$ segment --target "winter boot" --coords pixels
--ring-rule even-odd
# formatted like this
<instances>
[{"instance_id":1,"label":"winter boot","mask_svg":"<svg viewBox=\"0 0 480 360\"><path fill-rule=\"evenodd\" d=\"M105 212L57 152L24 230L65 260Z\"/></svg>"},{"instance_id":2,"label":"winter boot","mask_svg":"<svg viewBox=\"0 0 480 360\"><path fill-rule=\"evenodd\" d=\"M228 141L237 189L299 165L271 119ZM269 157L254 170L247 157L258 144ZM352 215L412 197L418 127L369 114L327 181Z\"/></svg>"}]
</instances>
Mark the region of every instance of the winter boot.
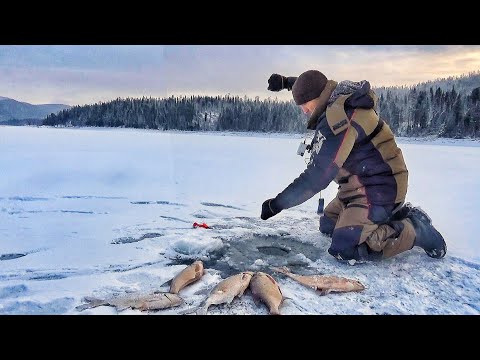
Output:
<instances>
[{"instance_id":1,"label":"winter boot","mask_svg":"<svg viewBox=\"0 0 480 360\"><path fill-rule=\"evenodd\" d=\"M378 261L382 260L383 252L378 252L371 250L365 242L357 246L357 250L355 256L355 260L362 262Z\"/></svg>"},{"instance_id":2,"label":"winter boot","mask_svg":"<svg viewBox=\"0 0 480 360\"><path fill-rule=\"evenodd\" d=\"M447 249L446 244L442 236L432 225L430 217L419 207L412 207L408 213L407 218L411 221L416 234L415 238L414 245L423 248L427 255L433 258L441 258L445 256Z\"/></svg>"}]
</instances>

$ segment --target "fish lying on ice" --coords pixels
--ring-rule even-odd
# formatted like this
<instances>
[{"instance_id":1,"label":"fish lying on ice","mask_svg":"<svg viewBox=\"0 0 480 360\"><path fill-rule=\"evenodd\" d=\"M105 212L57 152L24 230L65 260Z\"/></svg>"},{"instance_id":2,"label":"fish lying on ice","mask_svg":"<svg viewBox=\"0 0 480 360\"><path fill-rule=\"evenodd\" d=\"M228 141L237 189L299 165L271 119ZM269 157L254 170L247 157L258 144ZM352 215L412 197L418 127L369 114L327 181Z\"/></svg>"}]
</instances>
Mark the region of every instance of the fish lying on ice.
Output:
<instances>
[{"instance_id":1,"label":"fish lying on ice","mask_svg":"<svg viewBox=\"0 0 480 360\"><path fill-rule=\"evenodd\" d=\"M278 284L272 276L263 272L257 272L252 278L250 282L250 289L254 298L257 302L259 300L266 304L269 310L270 314L275 315L280 315L279 308L285 298L282 293Z\"/></svg>"},{"instance_id":2,"label":"fish lying on ice","mask_svg":"<svg viewBox=\"0 0 480 360\"><path fill-rule=\"evenodd\" d=\"M331 292L341 292L360 291L365 289L363 284L356 280L330 275L300 275L292 273L286 266L279 268L275 267L271 267L271 269L277 272L282 273L295 280L303 285L319 291L321 295L325 295Z\"/></svg>"},{"instance_id":3,"label":"fish lying on ice","mask_svg":"<svg viewBox=\"0 0 480 360\"><path fill-rule=\"evenodd\" d=\"M86 309L107 305L116 307L118 311L119 311L129 308L145 311L146 310L160 310L181 305L184 301L181 297L175 294L166 293L142 294L135 293L120 295L105 299L102 299L90 297L86 297L82 299L88 303L76 307L77 311L82 311Z\"/></svg>"},{"instance_id":4,"label":"fish lying on ice","mask_svg":"<svg viewBox=\"0 0 480 360\"><path fill-rule=\"evenodd\" d=\"M213 289L203 304L197 314L201 315L205 315L210 305L216 305L226 303L230 304L235 297L241 297L246 289L247 289L254 273L250 271L245 271L227 278L218 283Z\"/></svg>"},{"instance_id":5,"label":"fish lying on ice","mask_svg":"<svg viewBox=\"0 0 480 360\"><path fill-rule=\"evenodd\" d=\"M170 287L169 293L178 294L181 289L190 284L200 279L204 274L204 269L202 260L197 260L190 265L185 268L173 278L171 282Z\"/></svg>"}]
</instances>

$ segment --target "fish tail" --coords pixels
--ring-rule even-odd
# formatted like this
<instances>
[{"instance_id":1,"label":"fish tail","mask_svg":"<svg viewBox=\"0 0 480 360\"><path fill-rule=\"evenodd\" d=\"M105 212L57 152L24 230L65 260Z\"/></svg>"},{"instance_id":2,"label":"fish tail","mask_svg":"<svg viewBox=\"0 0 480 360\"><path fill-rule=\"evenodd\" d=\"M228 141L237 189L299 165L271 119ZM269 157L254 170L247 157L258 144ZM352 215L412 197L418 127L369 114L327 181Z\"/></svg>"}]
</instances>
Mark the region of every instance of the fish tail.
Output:
<instances>
[{"instance_id":1,"label":"fish tail","mask_svg":"<svg viewBox=\"0 0 480 360\"><path fill-rule=\"evenodd\" d=\"M83 304L74 308L78 311L82 311L93 307L95 307L90 304Z\"/></svg>"},{"instance_id":2,"label":"fish tail","mask_svg":"<svg viewBox=\"0 0 480 360\"><path fill-rule=\"evenodd\" d=\"M189 314L196 313L198 309L197 307L193 307L193 308L186 309L178 312L177 314L180 315L184 315Z\"/></svg>"},{"instance_id":3,"label":"fish tail","mask_svg":"<svg viewBox=\"0 0 480 360\"><path fill-rule=\"evenodd\" d=\"M165 286L169 286L170 287L173 280L173 278L169 280L160 285L160 289L161 288Z\"/></svg>"},{"instance_id":4,"label":"fish tail","mask_svg":"<svg viewBox=\"0 0 480 360\"><path fill-rule=\"evenodd\" d=\"M284 266L280 267L271 267L272 270L276 272L282 273L288 275L288 274L290 271L290 269L288 267Z\"/></svg>"},{"instance_id":5,"label":"fish tail","mask_svg":"<svg viewBox=\"0 0 480 360\"><path fill-rule=\"evenodd\" d=\"M272 308L271 308L269 312L271 316L272 315L280 315L280 311L279 311L278 307L274 307Z\"/></svg>"},{"instance_id":6,"label":"fish tail","mask_svg":"<svg viewBox=\"0 0 480 360\"><path fill-rule=\"evenodd\" d=\"M105 304L106 303L102 300L97 298L88 297L86 297L82 300L86 302L86 304L84 304L80 305L75 308L76 310L81 311L92 308L100 306Z\"/></svg>"},{"instance_id":7,"label":"fish tail","mask_svg":"<svg viewBox=\"0 0 480 360\"><path fill-rule=\"evenodd\" d=\"M171 282L170 287L168 292L172 294L178 294L181 289L181 287L176 283L172 283Z\"/></svg>"},{"instance_id":8,"label":"fish tail","mask_svg":"<svg viewBox=\"0 0 480 360\"><path fill-rule=\"evenodd\" d=\"M210 304L206 303L208 304L206 304L200 307L197 311L197 315L207 315L208 307L209 309Z\"/></svg>"}]
</instances>

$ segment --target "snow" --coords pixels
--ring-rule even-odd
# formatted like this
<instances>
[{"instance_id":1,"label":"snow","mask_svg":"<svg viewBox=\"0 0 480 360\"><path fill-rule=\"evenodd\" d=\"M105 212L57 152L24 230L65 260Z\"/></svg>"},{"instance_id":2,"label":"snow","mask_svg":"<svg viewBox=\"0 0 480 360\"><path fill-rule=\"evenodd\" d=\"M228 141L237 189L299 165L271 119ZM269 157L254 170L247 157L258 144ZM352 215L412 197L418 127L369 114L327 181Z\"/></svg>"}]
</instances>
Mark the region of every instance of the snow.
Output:
<instances>
[{"instance_id":1,"label":"snow","mask_svg":"<svg viewBox=\"0 0 480 360\"><path fill-rule=\"evenodd\" d=\"M294 273L344 276L361 281L366 287L365 291L321 296L284 275L270 272L278 282L286 299L280 309L282 314L480 314L480 244L477 239L480 228L477 215L480 210L480 193L476 187L479 177L480 143L469 140L437 139L398 139L409 169L410 179L407 200L425 209L447 241L448 253L444 259L431 259L419 247L379 263L340 263L326 252L331 240L318 232L317 196L266 221L259 218L262 202L280 192L305 169L305 161L295 153L302 136L280 134L194 133L129 129L18 127L0 126L0 249L0 314L153 314L177 314L199 305L222 278L242 270L267 271L270 266L289 266ZM85 296L107 297L128 292L168 291L167 281L195 259L203 259L206 270L204 277L180 291L186 303L178 307L146 313L131 309L118 312L115 308L104 306L79 312L75 310ZM256 306L248 289L243 296L228 305L210 306L208 314L268 314L264 304ZM336 185L332 184L321 193L327 204L336 194ZM193 222L208 224L212 229L193 228Z\"/></svg>"}]
</instances>

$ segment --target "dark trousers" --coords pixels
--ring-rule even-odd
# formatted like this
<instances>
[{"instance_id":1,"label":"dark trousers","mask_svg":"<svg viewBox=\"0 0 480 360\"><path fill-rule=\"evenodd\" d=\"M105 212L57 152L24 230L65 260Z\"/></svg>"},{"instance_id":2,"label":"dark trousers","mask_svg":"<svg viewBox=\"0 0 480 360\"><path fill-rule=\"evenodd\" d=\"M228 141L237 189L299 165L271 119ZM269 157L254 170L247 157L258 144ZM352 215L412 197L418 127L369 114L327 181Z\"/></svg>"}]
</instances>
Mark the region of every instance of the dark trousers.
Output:
<instances>
[{"instance_id":1,"label":"dark trousers","mask_svg":"<svg viewBox=\"0 0 480 360\"><path fill-rule=\"evenodd\" d=\"M337 196L325 208L324 215L320 217L320 231L332 236L332 243L328 251L331 255L344 260L355 259L358 255L358 245L366 243L371 252L380 252L382 257L388 258L408 250L412 248L415 240L415 232L409 218L389 223L395 205L383 206L368 204L366 196L344 203Z\"/></svg>"}]
</instances>

